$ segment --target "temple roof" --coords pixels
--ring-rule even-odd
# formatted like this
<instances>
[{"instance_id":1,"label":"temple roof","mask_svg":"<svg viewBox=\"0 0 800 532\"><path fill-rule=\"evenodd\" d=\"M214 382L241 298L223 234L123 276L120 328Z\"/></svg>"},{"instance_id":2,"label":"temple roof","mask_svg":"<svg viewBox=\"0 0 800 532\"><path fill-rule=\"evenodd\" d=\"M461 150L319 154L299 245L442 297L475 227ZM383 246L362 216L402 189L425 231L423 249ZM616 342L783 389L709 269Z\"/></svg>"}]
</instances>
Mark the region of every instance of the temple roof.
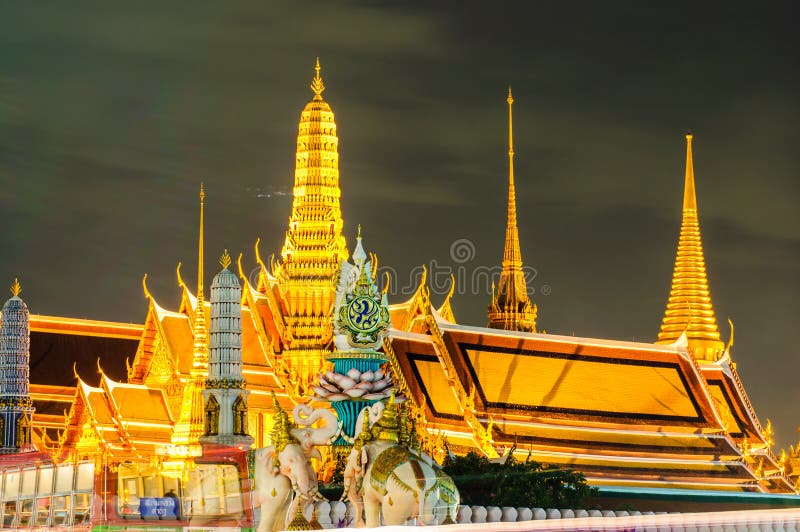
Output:
<instances>
[{"instance_id":1,"label":"temple roof","mask_svg":"<svg viewBox=\"0 0 800 532\"><path fill-rule=\"evenodd\" d=\"M536 461L571 467L582 471L593 484L666 486L753 491L789 491L793 489L779 472L778 460L770 451L738 377L726 362L698 366L681 341L666 345L519 332L464 326L446 322L429 308L426 333L391 330L391 348L404 384L414 404L423 405L428 431L445 435L450 448L463 451L476 447L501 454L513 446L522 460L530 452ZM761 478L754 472L759 468L773 472Z\"/></svg>"},{"instance_id":2,"label":"temple roof","mask_svg":"<svg viewBox=\"0 0 800 532\"><path fill-rule=\"evenodd\" d=\"M109 322L105 321L34 315L30 316L31 341L31 383L74 387L73 365L80 372L88 376L90 381L96 384L100 380L95 371L98 360L111 376L117 379L126 379L125 358L133 359L142 331L142 325Z\"/></svg>"}]
</instances>

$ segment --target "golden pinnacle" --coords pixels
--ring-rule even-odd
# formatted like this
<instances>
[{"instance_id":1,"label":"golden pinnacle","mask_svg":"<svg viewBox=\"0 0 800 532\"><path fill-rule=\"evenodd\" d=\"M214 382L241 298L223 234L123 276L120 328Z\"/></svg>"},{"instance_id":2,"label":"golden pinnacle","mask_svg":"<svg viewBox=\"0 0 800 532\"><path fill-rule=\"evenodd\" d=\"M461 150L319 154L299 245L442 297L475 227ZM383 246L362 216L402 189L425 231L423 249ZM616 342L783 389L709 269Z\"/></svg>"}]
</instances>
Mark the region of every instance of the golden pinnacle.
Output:
<instances>
[{"instance_id":1,"label":"golden pinnacle","mask_svg":"<svg viewBox=\"0 0 800 532\"><path fill-rule=\"evenodd\" d=\"M21 286L18 280L18 278L15 278L15 280L10 289L14 297L18 296L21 292Z\"/></svg>"},{"instance_id":2,"label":"golden pinnacle","mask_svg":"<svg viewBox=\"0 0 800 532\"><path fill-rule=\"evenodd\" d=\"M219 262L221 266L225 269L227 269L230 265L232 261L227 249L225 249L223 255L220 257Z\"/></svg>"},{"instance_id":3,"label":"golden pinnacle","mask_svg":"<svg viewBox=\"0 0 800 532\"><path fill-rule=\"evenodd\" d=\"M315 99L321 99L321 95L325 88L323 81L320 75L321 68L319 60L319 57L316 58L315 72L315 76L312 81L310 87L315 94Z\"/></svg>"}]
</instances>

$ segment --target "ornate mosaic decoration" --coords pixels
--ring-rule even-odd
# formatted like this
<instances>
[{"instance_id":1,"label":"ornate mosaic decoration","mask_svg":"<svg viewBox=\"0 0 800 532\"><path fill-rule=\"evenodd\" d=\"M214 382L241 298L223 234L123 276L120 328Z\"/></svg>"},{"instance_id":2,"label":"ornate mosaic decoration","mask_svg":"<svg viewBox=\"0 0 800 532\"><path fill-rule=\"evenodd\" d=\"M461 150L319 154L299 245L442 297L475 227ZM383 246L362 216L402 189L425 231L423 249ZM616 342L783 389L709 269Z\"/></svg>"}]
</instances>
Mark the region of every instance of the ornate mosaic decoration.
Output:
<instances>
[{"instance_id":1,"label":"ornate mosaic decoration","mask_svg":"<svg viewBox=\"0 0 800 532\"><path fill-rule=\"evenodd\" d=\"M367 260L361 242L361 233L359 225L358 242L353 256L355 265L343 262L337 299L335 332L337 337L346 336L348 347L373 351L381 345L390 324L390 317L386 293L380 293L375 282L375 274L372 270L372 261ZM341 342L337 342L337 348L342 348Z\"/></svg>"}]
</instances>

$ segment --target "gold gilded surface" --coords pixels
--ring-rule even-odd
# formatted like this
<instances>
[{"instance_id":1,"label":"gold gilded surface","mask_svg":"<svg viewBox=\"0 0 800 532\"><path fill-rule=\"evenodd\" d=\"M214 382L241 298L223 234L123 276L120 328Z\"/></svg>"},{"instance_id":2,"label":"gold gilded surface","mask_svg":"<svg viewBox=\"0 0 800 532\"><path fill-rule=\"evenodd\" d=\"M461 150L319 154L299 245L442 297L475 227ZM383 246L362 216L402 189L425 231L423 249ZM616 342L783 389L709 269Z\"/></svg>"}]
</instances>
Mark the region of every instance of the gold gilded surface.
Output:
<instances>
[{"instance_id":1,"label":"gold gilded surface","mask_svg":"<svg viewBox=\"0 0 800 532\"><path fill-rule=\"evenodd\" d=\"M188 381L183 388L182 398L179 414L172 437L173 444L182 445L193 445L198 443L200 438L205 432L203 389L208 372L208 339L207 316L204 297L204 208L205 192L201 183L200 192L200 209L198 247L198 281L196 305L193 313L192 330L193 335L192 356L192 366L188 376Z\"/></svg>"},{"instance_id":2,"label":"gold gilded surface","mask_svg":"<svg viewBox=\"0 0 800 532\"><path fill-rule=\"evenodd\" d=\"M409 461L412 457L411 452L403 446L398 445L389 447L383 451L376 457L371 470L370 481L373 488L382 495L386 493L386 485L390 476L397 467Z\"/></svg>"},{"instance_id":3,"label":"gold gilded surface","mask_svg":"<svg viewBox=\"0 0 800 532\"><path fill-rule=\"evenodd\" d=\"M706 438L699 434L680 434L654 430L637 432L629 430L602 429L594 430L578 427L568 427L552 425L544 426L540 424L514 423L505 423L499 420L496 424L498 429L507 434L512 434L518 436L529 436L553 440L553 445L565 445L569 442L585 442L603 444L627 444L632 445L673 448L677 451L690 448L712 449L717 447L713 439Z\"/></svg>"},{"instance_id":4,"label":"gold gilded surface","mask_svg":"<svg viewBox=\"0 0 800 532\"><path fill-rule=\"evenodd\" d=\"M325 88L320 75L321 68L318 60L311 88L315 95L302 111L298 127L295 175L292 211L281 255L281 263L273 270L285 309L282 313L286 329L285 335L286 349L282 356L287 372L298 392L303 393L325 365L324 352L332 336L332 315L337 277L341 262L349 257L342 231L343 223L340 205L338 138L333 111L321 96Z\"/></svg>"},{"instance_id":5,"label":"gold gilded surface","mask_svg":"<svg viewBox=\"0 0 800 532\"><path fill-rule=\"evenodd\" d=\"M692 134L686 134L687 150L682 222L670 294L658 338L657 343L673 343L685 332L689 346L689 350L699 361L714 361L719 359L725 347L720 338L709 289L699 224L695 187L692 150Z\"/></svg>"},{"instance_id":6,"label":"gold gilded surface","mask_svg":"<svg viewBox=\"0 0 800 532\"><path fill-rule=\"evenodd\" d=\"M531 356L472 350L465 350L488 402L507 404L511 409L515 405L556 408L591 412L621 414L640 414L694 418L698 415L676 369L670 368Z\"/></svg>"},{"instance_id":7,"label":"gold gilded surface","mask_svg":"<svg viewBox=\"0 0 800 532\"><path fill-rule=\"evenodd\" d=\"M416 368L419 374L421 382L424 386L428 394L432 408L439 413L457 415L461 415L463 411L454 395L453 390L448 386L443 386L442 383L446 381L445 377L441 364L437 361L427 361L415 359L410 361Z\"/></svg>"},{"instance_id":8,"label":"gold gilded surface","mask_svg":"<svg viewBox=\"0 0 800 532\"><path fill-rule=\"evenodd\" d=\"M720 414L726 432L737 433L742 432L742 428L731 411L727 401L726 400L723 391L720 386L715 384L708 387L718 413Z\"/></svg>"},{"instance_id":9,"label":"gold gilded surface","mask_svg":"<svg viewBox=\"0 0 800 532\"><path fill-rule=\"evenodd\" d=\"M536 332L537 306L531 303L527 291L517 225L512 118L512 107L514 100L509 86L507 101L508 105L508 137L509 179L508 190L507 223L502 269L496 293L493 285L492 300L488 308L489 328L531 332Z\"/></svg>"}]
</instances>

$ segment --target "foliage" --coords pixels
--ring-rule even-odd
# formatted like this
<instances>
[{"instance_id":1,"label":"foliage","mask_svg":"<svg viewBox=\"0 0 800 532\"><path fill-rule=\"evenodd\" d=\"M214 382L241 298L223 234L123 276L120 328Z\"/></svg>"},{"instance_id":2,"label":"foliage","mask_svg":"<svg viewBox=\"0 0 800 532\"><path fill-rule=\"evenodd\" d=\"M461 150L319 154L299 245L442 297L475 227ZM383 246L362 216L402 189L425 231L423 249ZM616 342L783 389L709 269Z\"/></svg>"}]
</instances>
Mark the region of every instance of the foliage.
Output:
<instances>
[{"instance_id":1,"label":"foliage","mask_svg":"<svg viewBox=\"0 0 800 532\"><path fill-rule=\"evenodd\" d=\"M466 456L447 457L442 469L453 479L460 492L462 504L503 507L582 508L586 498L597 495L597 489L589 486L581 473L552 466L545 466L532 460L518 461L511 454L504 463L493 462L471 450Z\"/></svg>"},{"instance_id":2,"label":"foliage","mask_svg":"<svg viewBox=\"0 0 800 532\"><path fill-rule=\"evenodd\" d=\"M319 490L324 496L330 500L338 500L341 496L343 492L344 480L344 472L346 468L348 455L344 454L338 454L333 458L334 466L331 477L328 482L320 484Z\"/></svg>"}]
</instances>

